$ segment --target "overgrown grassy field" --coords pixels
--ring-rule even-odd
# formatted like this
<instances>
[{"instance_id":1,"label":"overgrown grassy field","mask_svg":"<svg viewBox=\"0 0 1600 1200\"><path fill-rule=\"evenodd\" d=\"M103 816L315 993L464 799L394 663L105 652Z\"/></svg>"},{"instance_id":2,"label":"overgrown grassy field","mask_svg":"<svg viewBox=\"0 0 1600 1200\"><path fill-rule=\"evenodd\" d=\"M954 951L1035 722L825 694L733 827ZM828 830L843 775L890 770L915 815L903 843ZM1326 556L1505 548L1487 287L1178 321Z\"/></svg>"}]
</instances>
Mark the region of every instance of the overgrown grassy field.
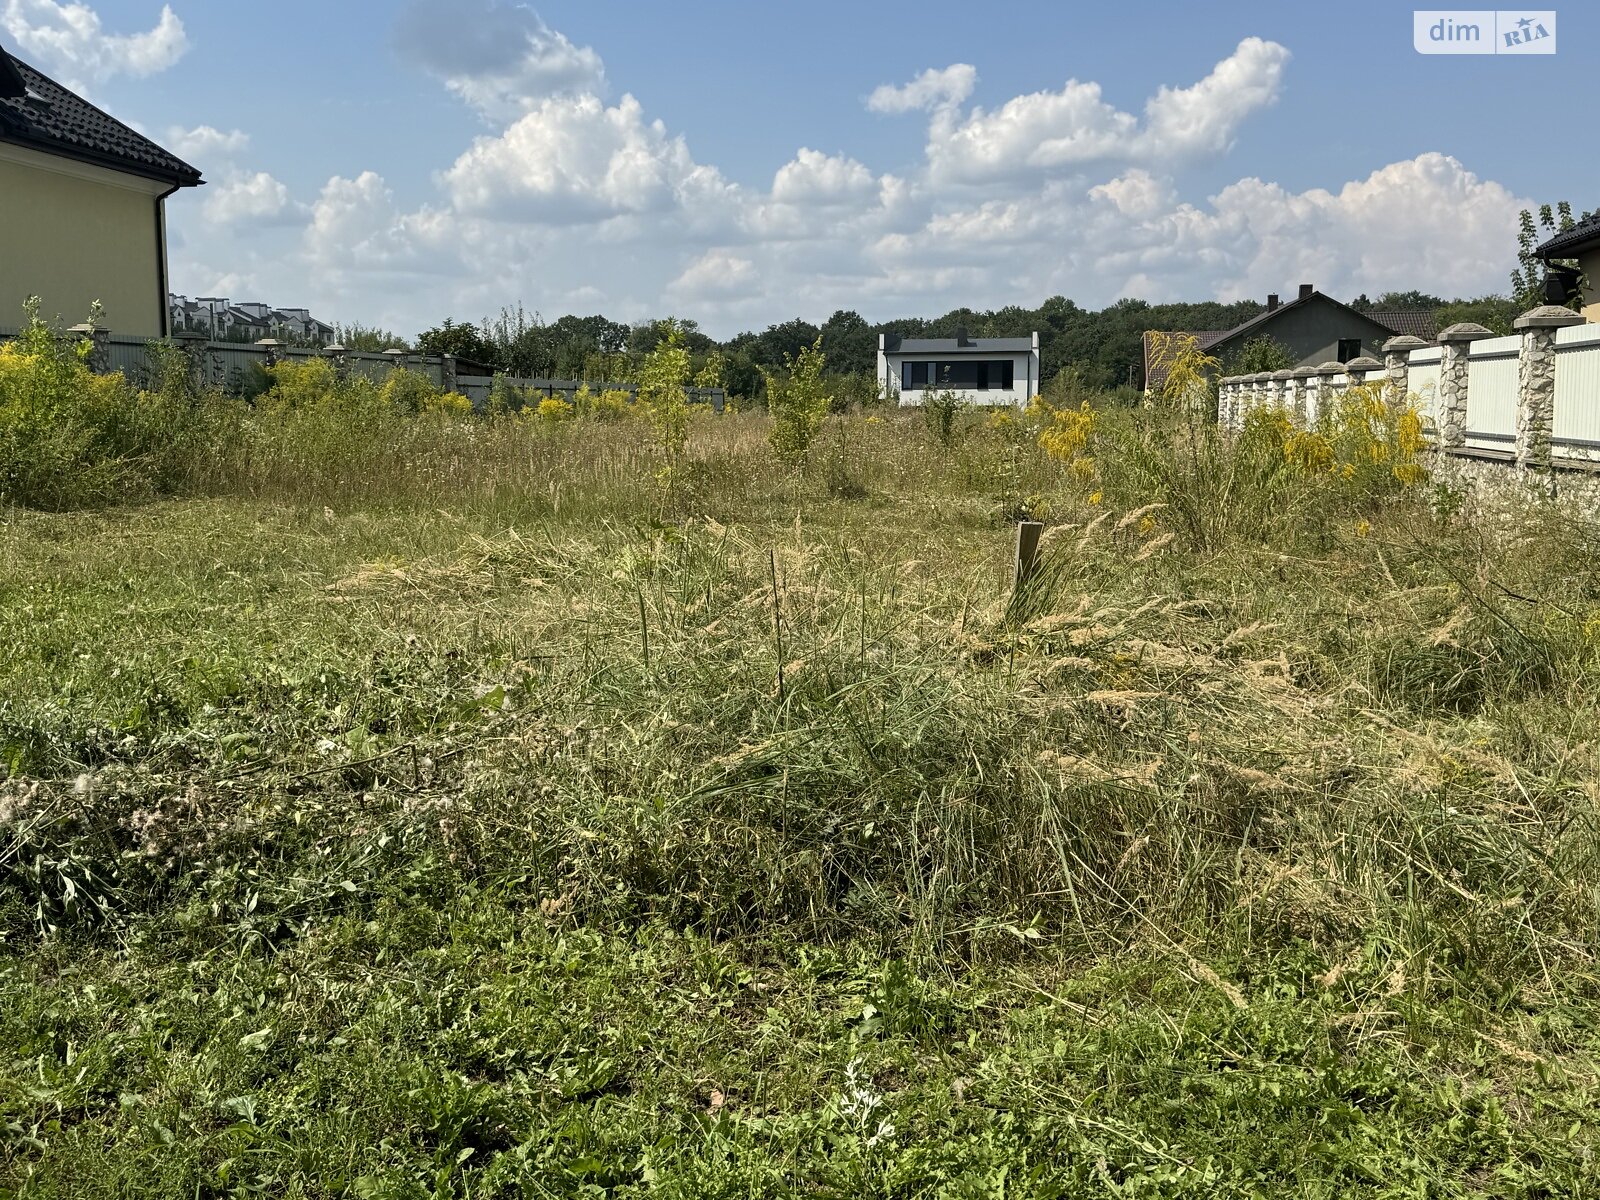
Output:
<instances>
[{"instance_id":1,"label":"overgrown grassy field","mask_svg":"<svg viewBox=\"0 0 1600 1200\"><path fill-rule=\"evenodd\" d=\"M918 421L849 417L822 428L804 469L779 468L761 415L696 418L668 497L642 424L465 424L400 436L231 442L185 498L66 513L3 510L0 549L0 1196L1048 1196L1579 1197L1598 1192L1600 537L1577 510L1510 489L1492 504L1425 486L1351 503L1272 483L1226 445L1162 460L1133 413L1100 422L1089 467L1053 462L999 421L939 444ZM1043 573L1012 598L1009 523L1020 511L1049 512Z\"/></svg>"}]
</instances>

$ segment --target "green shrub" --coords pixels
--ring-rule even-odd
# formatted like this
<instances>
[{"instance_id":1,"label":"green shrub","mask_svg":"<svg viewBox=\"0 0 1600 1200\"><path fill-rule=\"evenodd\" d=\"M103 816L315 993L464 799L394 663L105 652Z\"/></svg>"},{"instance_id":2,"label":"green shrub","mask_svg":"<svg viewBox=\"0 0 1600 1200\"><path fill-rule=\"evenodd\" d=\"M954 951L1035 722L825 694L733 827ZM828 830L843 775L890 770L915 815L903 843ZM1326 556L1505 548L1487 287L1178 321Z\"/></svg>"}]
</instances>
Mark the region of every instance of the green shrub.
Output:
<instances>
[{"instance_id":1,"label":"green shrub","mask_svg":"<svg viewBox=\"0 0 1600 1200\"><path fill-rule=\"evenodd\" d=\"M949 389L926 391L921 408L924 421L937 444L946 449L953 447L961 432L961 418L968 405L957 393Z\"/></svg>"},{"instance_id":2,"label":"green shrub","mask_svg":"<svg viewBox=\"0 0 1600 1200\"><path fill-rule=\"evenodd\" d=\"M683 332L676 322L669 321L664 336L646 358L641 368L638 396L639 406L646 414L654 431L662 463L659 474L661 482L670 489L687 444L689 416L685 386L690 374L690 357L684 346Z\"/></svg>"},{"instance_id":3,"label":"green shrub","mask_svg":"<svg viewBox=\"0 0 1600 1200\"><path fill-rule=\"evenodd\" d=\"M801 349L798 355L788 361L788 371L782 376L770 373L766 376L768 407L773 419L773 426L769 440L780 461L793 468L805 464L812 440L829 414L830 398L821 376L825 362L820 334L812 346Z\"/></svg>"},{"instance_id":4,"label":"green shrub","mask_svg":"<svg viewBox=\"0 0 1600 1200\"><path fill-rule=\"evenodd\" d=\"M439 390L428 377L419 372L403 368L395 368L383 382L382 395L385 401L401 412L415 415L432 407Z\"/></svg>"},{"instance_id":5,"label":"green shrub","mask_svg":"<svg viewBox=\"0 0 1600 1200\"><path fill-rule=\"evenodd\" d=\"M120 373L97 375L88 368L89 341L72 344L38 317L36 300L29 302L25 327L14 341L0 345L0 502L50 509L63 509L149 495L167 478L191 430L186 422L189 398L173 385L154 392L134 390Z\"/></svg>"}]
</instances>

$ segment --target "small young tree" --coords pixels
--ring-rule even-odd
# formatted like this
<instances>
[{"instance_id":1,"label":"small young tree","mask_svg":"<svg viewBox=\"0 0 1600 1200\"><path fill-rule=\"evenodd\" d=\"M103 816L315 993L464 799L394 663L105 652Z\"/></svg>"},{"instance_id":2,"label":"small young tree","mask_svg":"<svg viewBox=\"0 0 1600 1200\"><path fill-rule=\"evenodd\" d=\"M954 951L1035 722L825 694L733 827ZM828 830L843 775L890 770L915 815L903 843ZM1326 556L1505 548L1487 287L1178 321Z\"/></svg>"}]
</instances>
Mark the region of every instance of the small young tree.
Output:
<instances>
[{"instance_id":1,"label":"small young tree","mask_svg":"<svg viewBox=\"0 0 1600 1200\"><path fill-rule=\"evenodd\" d=\"M809 347L802 347L796 356L788 360L787 375L766 374L769 412L774 420L769 440L780 461L789 466L799 466L805 462L813 437L828 415L831 398L821 378L825 360L819 334Z\"/></svg>"},{"instance_id":2,"label":"small young tree","mask_svg":"<svg viewBox=\"0 0 1600 1200\"><path fill-rule=\"evenodd\" d=\"M945 388L925 392L921 408L924 421L935 439L942 448L948 449L954 445L962 431L961 416L968 406L966 401L955 391Z\"/></svg>"},{"instance_id":3,"label":"small young tree","mask_svg":"<svg viewBox=\"0 0 1600 1200\"><path fill-rule=\"evenodd\" d=\"M1296 362L1294 353L1266 333L1246 341L1235 354L1231 356L1222 371L1223 375L1236 375L1272 372L1293 368Z\"/></svg>"},{"instance_id":4,"label":"small young tree","mask_svg":"<svg viewBox=\"0 0 1600 1200\"><path fill-rule=\"evenodd\" d=\"M1518 266L1511 271L1512 294L1519 312L1545 304L1543 285L1546 263L1535 255L1537 245L1555 234L1569 230L1580 220L1586 220L1595 214L1587 211L1578 218L1574 218L1570 202L1562 201L1554 206L1545 203L1537 210L1537 223L1534 212L1525 209L1520 212L1518 239ZM1551 265L1566 267L1574 271L1579 268L1574 260L1552 260ZM1579 295L1584 291L1580 275ZM1582 304L1575 296L1573 303Z\"/></svg>"},{"instance_id":5,"label":"small young tree","mask_svg":"<svg viewBox=\"0 0 1600 1200\"><path fill-rule=\"evenodd\" d=\"M638 403L650 421L664 462L658 477L669 490L676 477L687 441L689 418L685 386L690 376L690 356L684 345L683 333L676 322L668 319L662 337L644 359L639 372Z\"/></svg>"},{"instance_id":6,"label":"small young tree","mask_svg":"<svg viewBox=\"0 0 1600 1200\"><path fill-rule=\"evenodd\" d=\"M725 361L720 351L712 350L706 355L702 367L694 376L694 385L700 389L715 389L724 387L724 377Z\"/></svg>"}]
</instances>

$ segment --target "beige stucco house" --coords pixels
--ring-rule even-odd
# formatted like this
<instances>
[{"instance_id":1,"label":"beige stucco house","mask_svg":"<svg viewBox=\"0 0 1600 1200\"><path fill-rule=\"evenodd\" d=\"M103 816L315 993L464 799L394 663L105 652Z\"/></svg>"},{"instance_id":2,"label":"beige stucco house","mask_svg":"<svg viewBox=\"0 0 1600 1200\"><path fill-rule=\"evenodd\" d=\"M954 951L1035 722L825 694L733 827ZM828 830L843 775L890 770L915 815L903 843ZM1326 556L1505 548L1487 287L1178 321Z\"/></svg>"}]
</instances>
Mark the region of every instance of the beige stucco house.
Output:
<instances>
[{"instance_id":1,"label":"beige stucco house","mask_svg":"<svg viewBox=\"0 0 1600 1200\"><path fill-rule=\"evenodd\" d=\"M180 188L203 183L196 169L0 48L0 329L19 326L26 297L38 294L47 319L59 315L70 325L84 320L96 299L104 306L103 324L115 333L155 338L169 333L165 198Z\"/></svg>"},{"instance_id":2,"label":"beige stucco house","mask_svg":"<svg viewBox=\"0 0 1600 1200\"><path fill-rule=\"evenodd\" d=\"M1577 223L1573 228L1557 234L1537 247L1535 254L1546 262L1575 260L1582 275L1582 313L1588 322L1600 323L1600 212ZM1555 283L1555 298L1546 297L1546 303L1558 303L1563 281ZM1570 283L1565 290L1571 293Z\"/></svg>"}]
</instances>

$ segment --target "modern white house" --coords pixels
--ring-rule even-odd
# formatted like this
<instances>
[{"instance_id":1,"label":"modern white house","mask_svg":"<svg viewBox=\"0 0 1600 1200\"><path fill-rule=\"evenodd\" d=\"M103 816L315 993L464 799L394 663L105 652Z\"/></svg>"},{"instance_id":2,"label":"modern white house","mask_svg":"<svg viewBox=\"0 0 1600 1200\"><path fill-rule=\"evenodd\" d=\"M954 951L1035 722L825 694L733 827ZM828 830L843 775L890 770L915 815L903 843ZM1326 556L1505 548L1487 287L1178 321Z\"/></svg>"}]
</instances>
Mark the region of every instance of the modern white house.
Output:
<instances>
[{"instance_id":1,"label":"modern white house","mask_svg":"<svg viewBox=\"0 0 1600 1200\"><path fill-rule=\"evenodd\" d=\"M898 392L900 407L920 407L929 393L951 391L967 403L992 406L1025 404L1040 388L1039 336L1004 338L971 338L961 329L954 338L903 338L890 334L880 334L877 361L877 379L889 392Z\"/></svg>"}]
</instances>

